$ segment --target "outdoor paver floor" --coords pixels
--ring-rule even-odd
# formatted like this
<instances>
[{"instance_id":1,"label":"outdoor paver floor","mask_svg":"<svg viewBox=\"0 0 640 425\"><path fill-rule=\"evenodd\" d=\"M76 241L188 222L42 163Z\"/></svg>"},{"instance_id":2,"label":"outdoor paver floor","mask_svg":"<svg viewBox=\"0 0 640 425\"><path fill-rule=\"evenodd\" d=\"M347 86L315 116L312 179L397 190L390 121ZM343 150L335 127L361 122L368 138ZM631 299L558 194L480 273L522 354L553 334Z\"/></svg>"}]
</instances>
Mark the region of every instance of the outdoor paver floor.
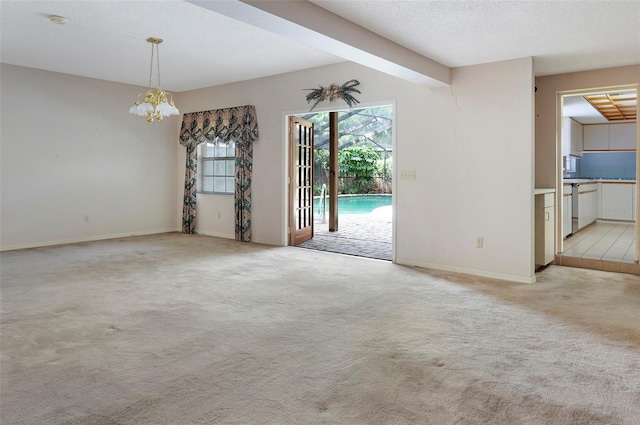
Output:
<instances>
[{"instance_id":1,"label":"outdoor paver floor","mask_svg":"<svg viewBox=\"0 0 640 425\"><path fill-rule=\"evenodd\" d=\"M327 223L323 223L319 220L314 221L314 238L297 246L304 248L364 257L391 261L392 255L392 227L391 206L386 209L379 209L373 214L359 214L339 215L338 224L338 231L329 232Z\"/></svg>"}]
</instances>

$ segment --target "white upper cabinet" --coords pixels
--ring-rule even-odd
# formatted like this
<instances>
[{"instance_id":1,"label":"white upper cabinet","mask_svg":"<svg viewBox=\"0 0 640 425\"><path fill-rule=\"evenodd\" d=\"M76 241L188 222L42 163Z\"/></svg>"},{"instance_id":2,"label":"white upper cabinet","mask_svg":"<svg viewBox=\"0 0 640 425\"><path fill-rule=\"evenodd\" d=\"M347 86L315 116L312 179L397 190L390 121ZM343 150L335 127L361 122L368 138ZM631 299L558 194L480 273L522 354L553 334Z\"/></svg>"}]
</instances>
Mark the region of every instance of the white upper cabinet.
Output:
<instances>
[{"instance_id":1,"label":"white upper cabinet","mask_svg":"<svg viewBox=\"0 0 640 425\"><path fill-rule=\"evenodd\" d=\"M597 124L595 125L586 125L583 127L584 141L584 150L610 150L610 124Z\"/></svg>"},{"instance_id":2,"label":"white upper cabinet","mask_svg":"<svg viewBox=\"0 0 640 425\"><path fill-rule=\"evenodd\" d=\"M569 117L564 117L562 125L562 141L563 155L568 157L568 155L581 158L583 157L583 129L581 124Z\"/></svg>"},{"instance_id":3,"label":"white upper cabinet","mask_svg":"<svg viewBox=\"0 0 640 425\"><path fill-rule=\"evenodd\" d=\"M583 142L585 151L593 151L636 150L636 123L618 123L616 124L607 124L585 125L583 128Z\"/></svg>"},{"instance_id":4,"label":"white upper cabinet","mask_svg":"<svg viewBox=\"0 0 640 425\"><path fill-rule=\"evenodd\" d=\"M570 123L567 118L563 118L562 120L561 135L561 139L562 155L567 157L570 155L571 151L570 127Z\"/></svg>"},{"instance_id":5,"label":"white upper cabinet","mask_svg":"<svg viewBox=\"0 0 640 425\"><path fill-rule=\"evenodd\" d=\"M583 157L583 125L574 120L571 120L571 151L572 155L579 157Z\"/></svg>"},{"instance_id":6,"label":"white upper cabinet","mask_svg":"<svg viewBox=\"0 0 640 425\"><path fill-rule=\"evenodd\" d=\"M636 123L622 123L620 124L611 124L609 129L610 135L610 150L636 150Z\"/></svg>"}]
</instances>

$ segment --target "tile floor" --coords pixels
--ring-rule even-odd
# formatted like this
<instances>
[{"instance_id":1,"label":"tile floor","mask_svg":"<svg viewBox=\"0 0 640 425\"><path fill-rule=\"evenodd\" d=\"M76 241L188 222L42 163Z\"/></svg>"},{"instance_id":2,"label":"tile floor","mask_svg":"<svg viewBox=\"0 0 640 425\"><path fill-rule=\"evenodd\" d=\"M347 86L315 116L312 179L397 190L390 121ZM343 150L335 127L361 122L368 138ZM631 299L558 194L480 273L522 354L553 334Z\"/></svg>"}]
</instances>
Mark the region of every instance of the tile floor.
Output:
<instances>
[{"instance_id":1,"label":"tile floor","mask_svg":"<svg viewBox=\"0 0 640 425\"><path fill-rule=\"evenodd\" d=\"M635 228L633 223L596 222L564 240L564 252L556 257L556 264L564 266L585 268L628 273L640 274L640 265L634 262L635 246Z\"/></svg>"}]
</instances>

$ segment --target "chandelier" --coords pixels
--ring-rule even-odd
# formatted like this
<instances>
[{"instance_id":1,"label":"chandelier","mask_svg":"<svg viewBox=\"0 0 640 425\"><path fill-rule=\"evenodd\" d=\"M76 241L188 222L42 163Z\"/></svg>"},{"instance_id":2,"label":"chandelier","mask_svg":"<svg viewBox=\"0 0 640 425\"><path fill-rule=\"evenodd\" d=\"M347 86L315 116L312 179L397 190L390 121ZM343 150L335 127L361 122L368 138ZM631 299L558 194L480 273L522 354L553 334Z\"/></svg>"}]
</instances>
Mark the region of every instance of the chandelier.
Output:
<instances>
[{"instance_id":1,"label":"chandelier","mask_svg":"<svg viewBox=\"0 0 640 425\"><path fill-rule=\"evenodd\" d=\"M160 82L160 66L158 46L164 40L152 37L147 39L147 42L151 43L151 56L148 91L144 94L139 94L133 106L130 108L129 113L140 116L146 116L147 122L151 123L155 120L162 120L163 116L178 115L179 112L174 103L171 94L162 90ZM155 53L157 64L157 89L152 89L153 64L154 54Z\"/></svg>"}]
</instances>

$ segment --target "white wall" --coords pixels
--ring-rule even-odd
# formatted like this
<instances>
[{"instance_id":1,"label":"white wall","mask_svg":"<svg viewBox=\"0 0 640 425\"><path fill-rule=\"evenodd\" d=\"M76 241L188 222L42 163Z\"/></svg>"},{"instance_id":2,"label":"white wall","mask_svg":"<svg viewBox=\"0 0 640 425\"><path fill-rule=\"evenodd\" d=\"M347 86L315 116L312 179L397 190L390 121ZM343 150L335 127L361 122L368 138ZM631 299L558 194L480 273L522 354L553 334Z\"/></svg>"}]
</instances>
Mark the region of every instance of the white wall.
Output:
<instances>
[{"instance_id":1,"label":"white wall","mask_svg":"<svg viewBox=\"0 0 640 425\"><path fill-rule=\"evenodd\" d=\"M1 69L1 246L3 250L61 243L176 230L176 173L177 117L150 124L142 118L128 114L128 109L142 89L138 87L2 64ZM84 215L89 215L89 223L84 222Z\"/></svg>"},{"instance_id":2,"label":"white wall","mask_svg":"<svg viewBox=\"0 0 640 425\"><path fill-rule=\"evenodd\" d=\"M234 228L235 224L234 209L235 204L233 195L197 194L197 211L203 212L197 216L196 233L232 239L235 238Z\"/></svg>"},{"instance_id":3,"label":"white wall","mask_svg":"<svg viewBox=\"0 0 640 425\"><path fill-rule=\"evenodd\" d=\"M285 115L310 111L303 89L358 79L362 94L357 96L363 106L394 103L396 108L394 167L396 175L396 261L403 264L419 265L527 282L534 280L533 250L533 64L530 58L455 69L452 73L452 88L428 89L352 63L346 63L193 91L180 93L179 105L183 113L251 104L256 106L260 136L254 147L254 160L252 220L253 241L277 245L285 244L286 202L286 150ZM223 217L233 214L233 204L211 195L205 200L198 194L198 231L214 234L233 234L233 223L216 218L219 211ZM184 148L179 148L177 158L177 181L182 182L184 174ZM397 180L401 170L416 170L416 181ZM343 109L345 103L321 104L316 110ZM476 248L476 236L484 236L484 249Z\"/></svg>"},{"instance_id":4,"label":"white wall","mask_svg":"<svg viewBox=\"0 0 640 425\"><path fill-rule=\"evenodd\" d=\"M398 186L398 262L522 281L531 281L534 275L533 256L533 99L533 62L528 58L504 62L452 69L452 88L433 91L424 120L415 121L415 133L407 140L398 133L397 165L399 169L418 169L418 180ZM484 238L484 248L476 248L477 236ZM399 125L403 112L398 108ZM420 133L420 123L426 131Z\"/></svg>"}]
</instances>

